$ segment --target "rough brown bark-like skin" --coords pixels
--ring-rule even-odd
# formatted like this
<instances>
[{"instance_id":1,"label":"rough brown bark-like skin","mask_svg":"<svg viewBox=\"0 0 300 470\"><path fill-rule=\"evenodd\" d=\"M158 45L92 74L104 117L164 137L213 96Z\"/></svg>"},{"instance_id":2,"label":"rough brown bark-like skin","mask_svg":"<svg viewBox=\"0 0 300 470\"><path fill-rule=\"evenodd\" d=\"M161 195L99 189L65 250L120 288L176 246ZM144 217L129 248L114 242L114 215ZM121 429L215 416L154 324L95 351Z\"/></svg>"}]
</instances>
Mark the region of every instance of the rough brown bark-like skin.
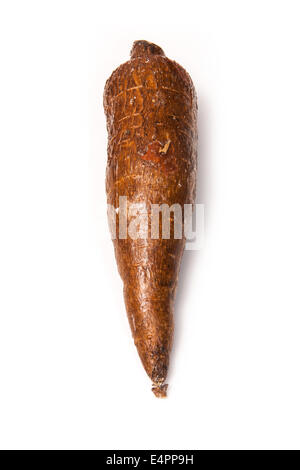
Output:
<instances>
[{"instance_id":1,"label":"rough brown bark-like skin","mask_svg":"<svg viewBox=\"0 0 300 470\"><path fill-rule=\"evenodd\" d=\"M104 107L107 120L108 140L108 155L106 179L107 202L117 208L119 207L119 196L127 196L127 203L146 203L149 211L150 204L181 204L194 203L195 193L197 149L197 135L196 116L197 112L196 95L191 79L185 70L175 62L166 58L161 48L145 41L136 41L131 51L131 59L114 71L106 83L104 94ZM124 297L129 321L135 344L144 367L152 381L154 394L159 397L166 396L166 379L173 336L173 321L174 299L180 265L186 239L174 239L171 223L171 239L151 239L150 235L145 239L119 239L118 234L118 215L117 217L117 237L114 241L115 254L120 274L124 284Z\"/></svg>"}]
</instances>

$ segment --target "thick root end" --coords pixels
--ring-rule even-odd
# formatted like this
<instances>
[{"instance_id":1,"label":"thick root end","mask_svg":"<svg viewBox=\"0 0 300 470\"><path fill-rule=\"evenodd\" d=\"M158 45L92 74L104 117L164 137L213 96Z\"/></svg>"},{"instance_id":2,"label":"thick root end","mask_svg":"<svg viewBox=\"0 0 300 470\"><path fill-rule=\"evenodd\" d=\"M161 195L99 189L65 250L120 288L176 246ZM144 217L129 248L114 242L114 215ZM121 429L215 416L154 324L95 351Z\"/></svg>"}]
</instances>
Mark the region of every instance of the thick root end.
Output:
<instances>
[{"instance_id":1,"label":"thick root end","mask_svg":"<svg viewBox=\"0 0 300 470\"><path fill-rule=\"evenodd\" d=\"M133 43L133 46L131 50L131 59L139 57L150 57L154 55L159 55L163 56L165 55L163 50L158 46L157 45L144 40L138 40Z\"/></svg>"},{"instance_id":2,"label":"thick root end","mask_svg":"<svg viewBox=\"0 0 300 470\"><path fill-rule=\"evenodd\" d=\"M167 396L167 390L168 384L153 384L152 389L152 391L157 398L166 398Z\"/></svg>"}]
</instances>

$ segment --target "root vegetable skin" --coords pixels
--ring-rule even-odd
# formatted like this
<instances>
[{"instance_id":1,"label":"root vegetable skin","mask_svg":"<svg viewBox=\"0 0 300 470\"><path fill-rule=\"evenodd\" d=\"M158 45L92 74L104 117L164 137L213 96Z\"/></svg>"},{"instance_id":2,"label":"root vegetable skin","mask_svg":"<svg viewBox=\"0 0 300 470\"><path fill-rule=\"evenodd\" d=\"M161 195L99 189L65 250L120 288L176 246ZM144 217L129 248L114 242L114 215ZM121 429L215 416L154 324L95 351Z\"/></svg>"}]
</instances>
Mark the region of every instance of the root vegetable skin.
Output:
<instances>
[{"instance_id":1,"label":"root vegetable skin","mask_svg":"<svg viewBox=\"0 0 300 470\"><path fill-rule=\"evenodd\" d=\"M131 59L114 71L106 83L104 94L104 108L107 120L108 140L108 155L106 179L107 202L117 209L119 205L119 196L127 196L127 203L146 203L149 214L151 204L178 204L182 205L194 203L195 195L197 149L197 131L196 118L197 112L196 95L191 79L185 70L175 62L166 58L161 48L146 41L136 41L131 51ZM147 239L118 238L118 216L117 219L117 237L114 241L115 254L119 271L124 284L124 296L127 313L134 341L143 365L153 384L152 390L157 397L166 397L166 381L173 338L174 323L173 318L175 293L180 265L186 239L174 239L171 223L171 239L151 239L150 230Z\"/></svg>"}]
</instances>

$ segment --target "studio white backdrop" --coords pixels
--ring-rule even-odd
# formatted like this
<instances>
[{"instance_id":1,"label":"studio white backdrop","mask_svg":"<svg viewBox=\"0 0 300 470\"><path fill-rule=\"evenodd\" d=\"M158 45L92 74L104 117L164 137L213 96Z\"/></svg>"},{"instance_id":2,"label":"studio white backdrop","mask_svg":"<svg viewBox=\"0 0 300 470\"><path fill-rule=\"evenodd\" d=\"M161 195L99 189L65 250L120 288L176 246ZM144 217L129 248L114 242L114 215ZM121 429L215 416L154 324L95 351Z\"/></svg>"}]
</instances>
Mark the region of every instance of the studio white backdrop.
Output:
<instances>
[{"instance_id":1,"label":"studio white backdrop","mask_svg":"<svg viewBox=\"0 0 300 470\"><path fill-rule=\"evenodd\" d=\"M298 1L174 1L42 1L0 2L0 123L1 129L0 152L0 448L12 449L194 449L300 448L300 391L300 320L299 275L300 257L299 186L300 160L299 121L300 117L299 10ZM118 274L105 214L106 125L102 105L103 85L113 70L128 59L133 40L144 39L160 44L167 56L182 64L192 76L198 95L199 119L199 165L197 201L205 205L205 244L201 251L185 252L176 304L176 333L169 377L169 397L165 400L155 400L131 338L122 296L122 285Z\"/></svg>"}]
</instances>

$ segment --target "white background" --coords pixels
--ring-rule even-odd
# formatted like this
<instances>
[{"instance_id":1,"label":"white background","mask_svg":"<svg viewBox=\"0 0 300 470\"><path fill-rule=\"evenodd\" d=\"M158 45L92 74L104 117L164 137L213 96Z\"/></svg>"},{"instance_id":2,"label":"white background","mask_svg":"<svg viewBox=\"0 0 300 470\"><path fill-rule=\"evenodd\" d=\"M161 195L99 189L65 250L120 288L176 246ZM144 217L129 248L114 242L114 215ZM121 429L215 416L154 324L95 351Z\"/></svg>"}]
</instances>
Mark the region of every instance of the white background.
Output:
<instances>
[{"instance_id":1,"label":"white background","mask_svg":"<svg viewBox=\"0 0 300 470\"><path fill-rule=\"evenodd\" d=\"M1 1L0 12L0 202L1 206L0 259L0 448L67 449L181 449L300 448L300 346L299 249L300 151L299 122L300 118L299 11L297 1L125 1ZM157 401L150 390L151 384L141 366L131 337L122 298L122 290L105 217L106 126L102 106L103 85L113 69L128 59L133 40L146 39L162 46L168 56L183 65L192 76L199 97L199 158L198 201L205 204L206 220L205 248L200 252L185 252L176 307L176 334L169 381L169 398Z\"/></svg>"}]
</instances>

